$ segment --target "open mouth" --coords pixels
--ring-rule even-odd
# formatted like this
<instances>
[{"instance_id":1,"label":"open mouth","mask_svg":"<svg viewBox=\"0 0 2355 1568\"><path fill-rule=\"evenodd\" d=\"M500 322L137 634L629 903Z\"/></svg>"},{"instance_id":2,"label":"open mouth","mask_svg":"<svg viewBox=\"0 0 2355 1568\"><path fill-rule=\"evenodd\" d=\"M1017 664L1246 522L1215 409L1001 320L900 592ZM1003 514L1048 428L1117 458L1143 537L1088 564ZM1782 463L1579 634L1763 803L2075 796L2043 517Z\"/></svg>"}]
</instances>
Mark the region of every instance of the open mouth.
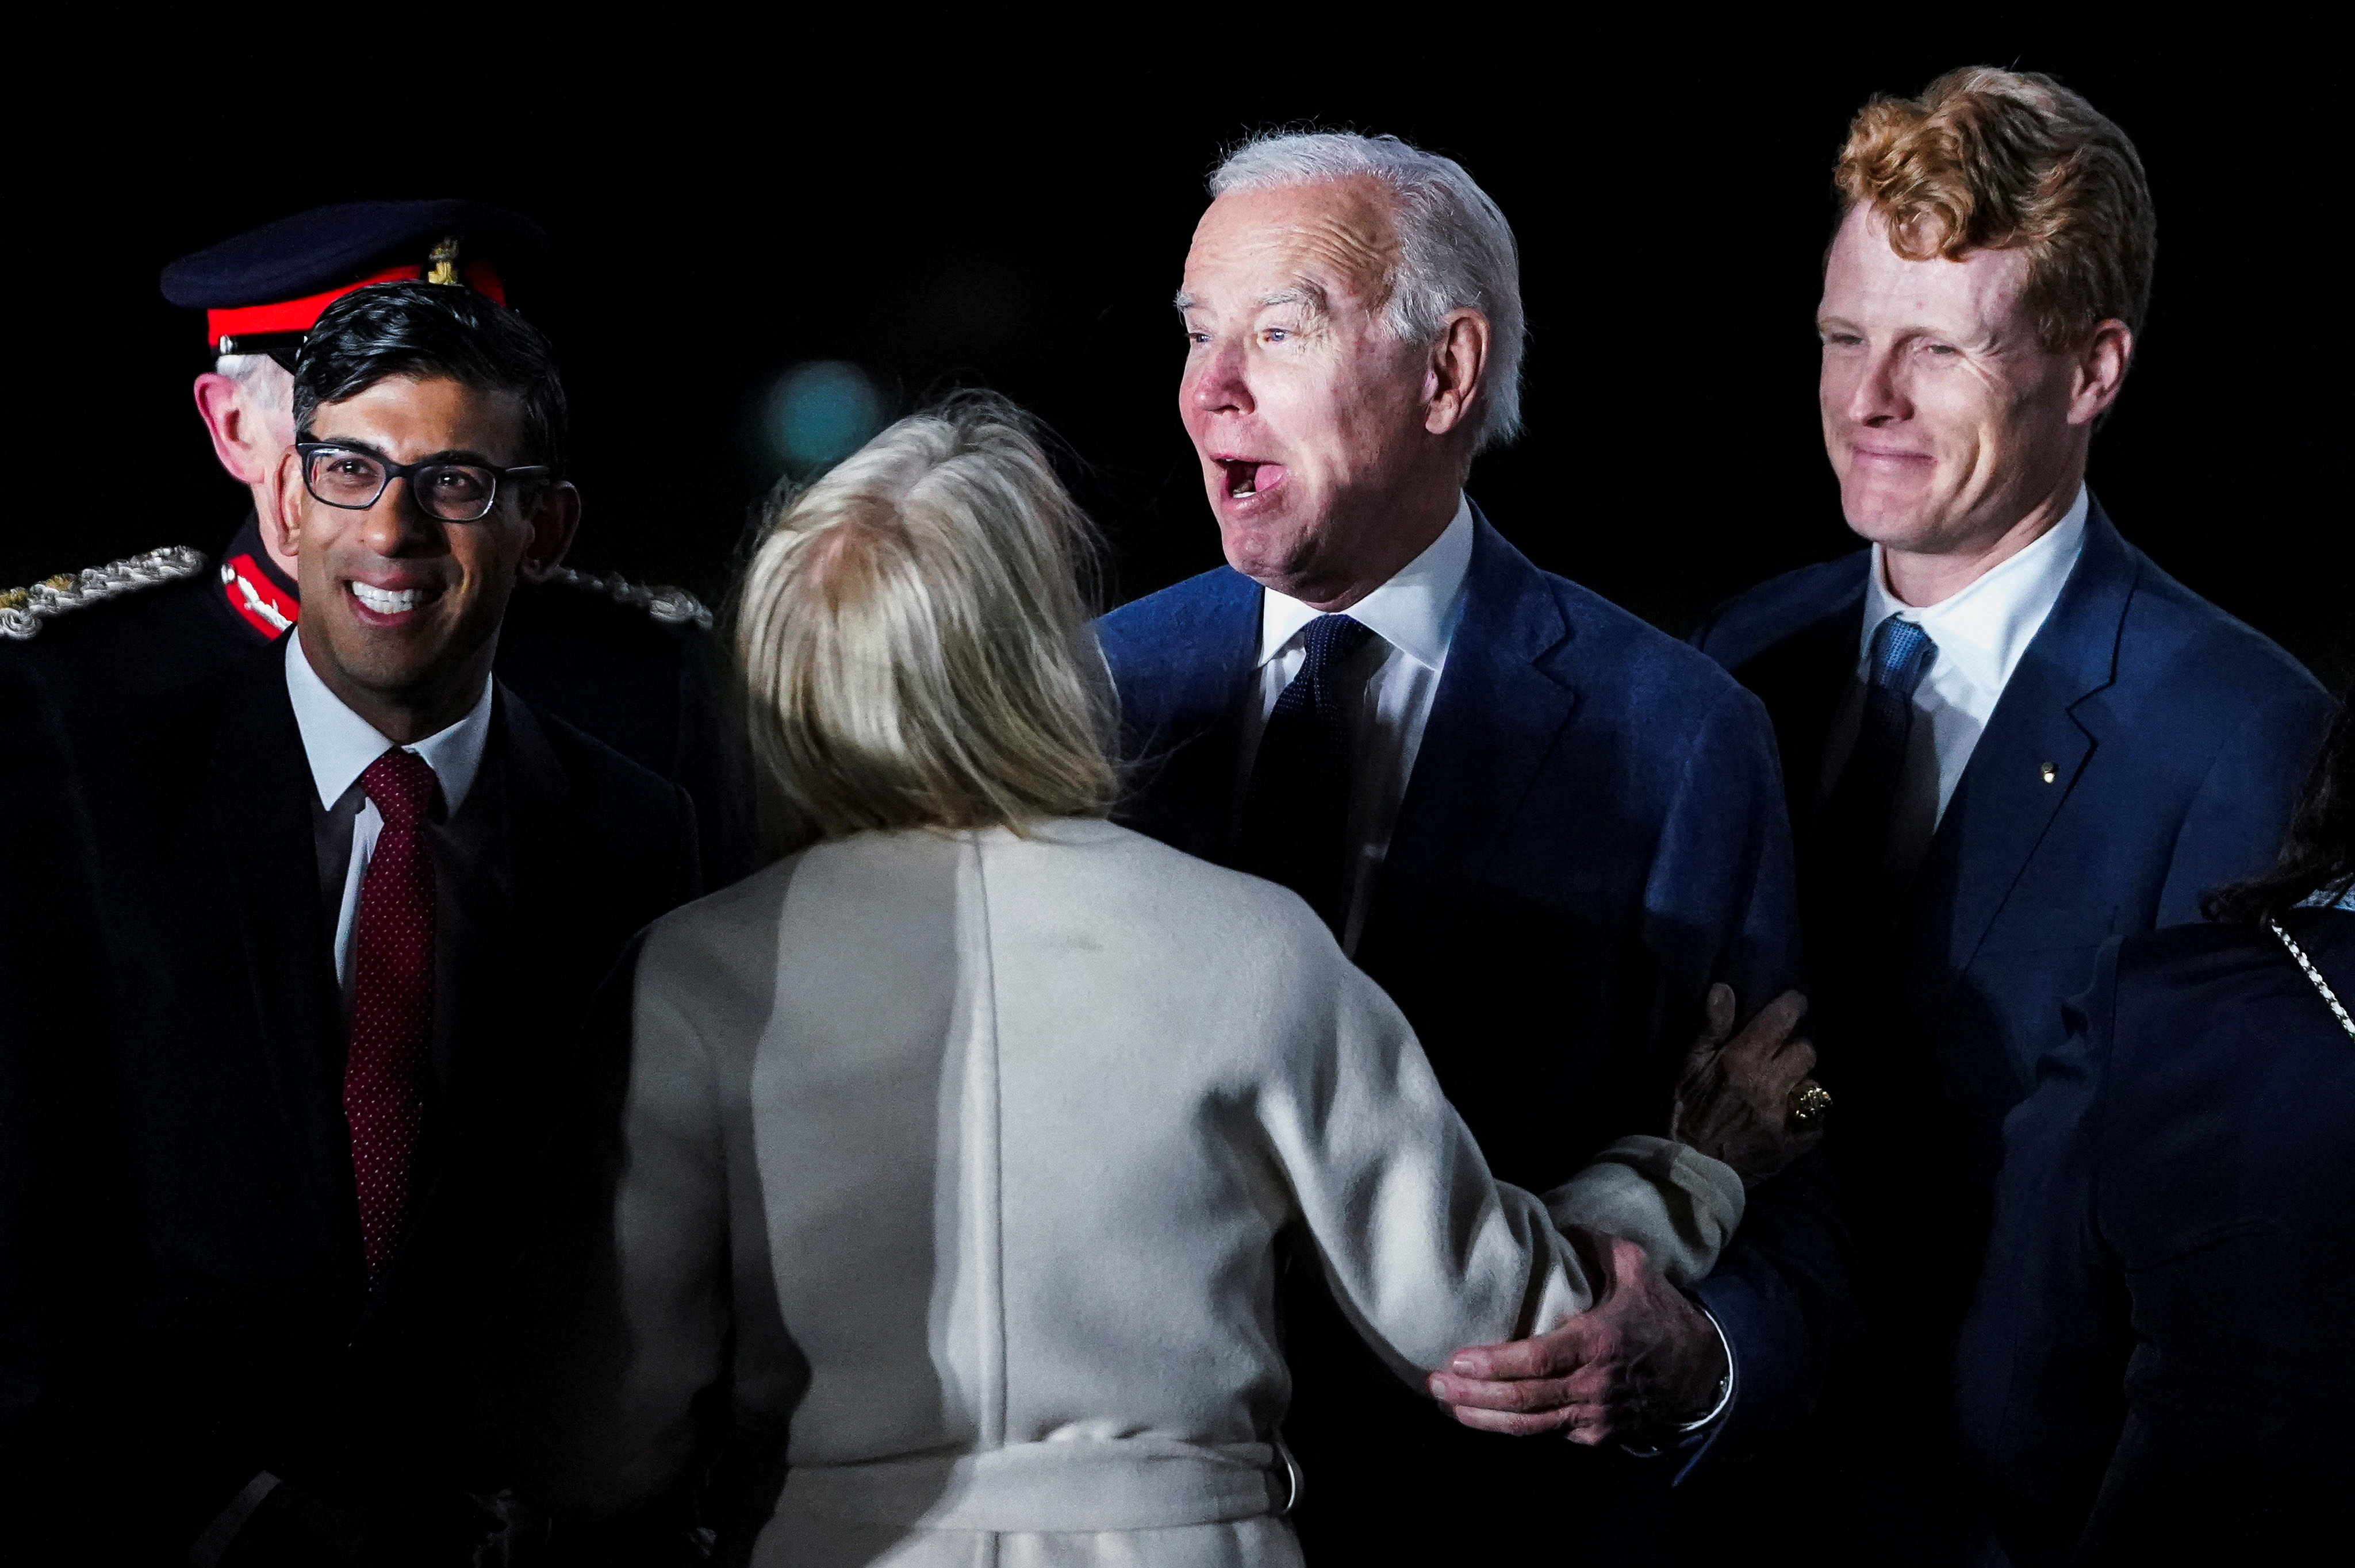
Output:
<instances>
[{"instance_id":1,"label":"open mouth","mask_svg":"<svg viewBox=\"0 0 2355 1568\"><path fill-rule=\"evenodd\" d=\"M360 607L377 616L398 616L415 609L439 597L439 589L421 588L387 589L353 580L349 585L352 595Z\"/></svg>"},{"instance_id":2,"label":"open mouth","mask_svg":"<svg viewBox=\"0 0 2355 1568\"><path fill-rule=\"evenodd\" d=\"M1285 473L1284 465L1241 458L1220 458L1216 460L1223 471L1227 493L1231 500L1244 500L1274 489L1282 482Z\"/></svg>"}]
</instances>

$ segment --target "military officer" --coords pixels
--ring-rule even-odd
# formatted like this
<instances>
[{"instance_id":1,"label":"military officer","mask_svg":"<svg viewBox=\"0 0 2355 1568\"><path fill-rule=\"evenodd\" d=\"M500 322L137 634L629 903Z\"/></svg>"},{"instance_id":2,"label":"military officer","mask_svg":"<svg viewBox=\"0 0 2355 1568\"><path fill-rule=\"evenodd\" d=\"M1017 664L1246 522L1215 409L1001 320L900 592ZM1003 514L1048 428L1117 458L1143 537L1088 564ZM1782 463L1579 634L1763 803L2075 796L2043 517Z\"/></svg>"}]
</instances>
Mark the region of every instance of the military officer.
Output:
<instances>
[{"instance_id":1,"label":"military officer","mask_svg":"<svg viewBox=\"0 0 2355 1568\"><path fill-rule=\"evenodd\" d=\"M217 559L181 544L0 595L0 642L67 708L109 704L210 673L240 653L285 634L301 614L295 564L257 520L274 514L281 456L293 441L291 369L306 334L332 302L366 284L411 279L464 288L504 306L546 270L548 245L536 223L493 205L456 200L349 203L304 211L178 260L164 269L162 292L176 305L204 312L209 366L194 379L194 400L223 469L248 488L252 504ZM687 789L697 813L704 885L717 888L750 869L749 785L724 718L714 673L709 611L687 592L573 570L558 561L533 569L516 590L497 647L496 673L539 712L561 718Z\"/></svg>"}]
</instances>

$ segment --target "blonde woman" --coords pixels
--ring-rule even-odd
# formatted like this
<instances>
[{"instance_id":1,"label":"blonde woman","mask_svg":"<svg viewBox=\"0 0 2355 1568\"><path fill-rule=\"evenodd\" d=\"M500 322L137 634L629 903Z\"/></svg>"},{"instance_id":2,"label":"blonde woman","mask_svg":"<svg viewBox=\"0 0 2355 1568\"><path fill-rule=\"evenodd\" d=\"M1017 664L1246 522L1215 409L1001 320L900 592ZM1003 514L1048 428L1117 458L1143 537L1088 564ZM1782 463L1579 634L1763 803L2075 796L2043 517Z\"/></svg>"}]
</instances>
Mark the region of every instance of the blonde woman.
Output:
<instances>
[{"instance_id":1,"label":"blonde woman","mask_svg":"<svg viewBox=\"0 0 2355 1568\"><path fill-rule=\"evenodd\" d=\"M528 1264L504 1336L496 1422L538 1502L579 1515L615 1513L655 1494L697 1462L716 1410L730 1431L721 1548L759 1564L1294 1563L1299 1550L1283 1514L1297 1483L1279 1444L1289 1387L1273 1308L1279 1233L1298 1227L1360 1333L1410 1381L1461 1347L1550 1329L1593 1298L1592 1266L1556 1225L1604 1229L1636 1241L1677 1280L1704 1273L1742 1214L1742 1178L1682 1143L1631 1138L1545 1199L1494 1181L1402 1018L1296 895L1115 827L1109 697L1076 576L1090 534L1016 410L970 397L891 427L781 511L750 566L737 633L776 864L655 925L612 991L625 1029L561 1221Z\"/></svg>"}]
</instances>

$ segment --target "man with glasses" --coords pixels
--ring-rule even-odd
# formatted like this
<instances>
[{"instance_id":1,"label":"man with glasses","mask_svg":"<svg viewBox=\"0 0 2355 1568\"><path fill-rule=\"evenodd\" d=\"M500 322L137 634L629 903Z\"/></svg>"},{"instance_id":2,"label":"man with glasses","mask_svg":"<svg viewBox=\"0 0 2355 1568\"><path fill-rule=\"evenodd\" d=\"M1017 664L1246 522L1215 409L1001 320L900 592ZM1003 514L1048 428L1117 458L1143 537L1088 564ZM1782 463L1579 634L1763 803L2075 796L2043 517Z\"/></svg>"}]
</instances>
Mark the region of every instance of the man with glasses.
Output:
<instances>
[{"instance_id":1,"label":"man with glasses","mask_svg":"<svg viewBox=\"0 0 2355 1568\"><path fill-rule=\"evenodd\" d=\"M298 213L174 261L163 271L163 293L176 305L203 312L210 364L193 382L194 401L222 469L247 487L252 502L241 526L213 559L184 545L0 596L0 650L37 665L63 705L103 708L131 691L176 683L284 633L303 612L297 566L272 536L281 457L293 439L292 371L305 334L332 302L366 283L434 281L508 305L546 274L548 243L536 224L506 209L473 201L434 200L346 203ZM749 784L719 716L709 635L710 613L688 593L570 570L559 556L528 563L509 608L497 654L498 673L543 714L556 715L687 789L697 807L706 885L723 885L751 867Z\"/></svg>"},{"instance_id":2,"label":"man with glasses","mask_svg":"<svg viewBox=\"0 0 2355 1568\"><path fill-rule=\"evenodd\" d=\"M634 932L698 888L693 809L682 790L518 697L494 672L517 582L561 557L580 514L565 470L565 400L545 339L518 317L466 289L392 281L335 301L307 335L293 382L295 440L281 459L268 536L296 567L304 613L293 634L99 713L59 710L17 665L0 665L8 806L27 805L55 877L16 902L42 904L44 971L23 988L75 999L71 1026L15 1041L47 1062L38 1107L1 1103L14 1181L0 1231L13 1389L30 1415L31 1482L54 1559L159 1563L467 1563L509 1506L465 1437L473 1331L524 1236L533 1169L571 1075L572 1038L591 993Z\"/></svg>"}]
</instances>

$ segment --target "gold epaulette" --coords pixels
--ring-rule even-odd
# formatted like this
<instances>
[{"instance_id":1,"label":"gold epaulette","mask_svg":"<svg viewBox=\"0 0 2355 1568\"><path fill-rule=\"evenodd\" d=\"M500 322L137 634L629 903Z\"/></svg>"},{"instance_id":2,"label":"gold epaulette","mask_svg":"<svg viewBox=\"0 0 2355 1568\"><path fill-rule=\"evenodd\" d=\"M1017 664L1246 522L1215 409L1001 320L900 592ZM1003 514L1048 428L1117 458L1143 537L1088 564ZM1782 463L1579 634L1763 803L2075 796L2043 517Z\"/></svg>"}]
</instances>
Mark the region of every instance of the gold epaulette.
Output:
<instances>
[{"instance_id":1,"label":"gold epaulette","mask_svg":"<svg viewBox=\"0 0 2355 1568\"><path fill-rule=\"evenodd\" d=\"M655 620L670 624L693 623L708 632L713 626L713 613L693 595L681 588L666 585L648 586L633 583L617 574L595 575L560 567L549 574L547 580L607 597L619 603L646 610Z\"/></svg>"},{"instance_id":2,"label":"gold epaulette","mask_svg":"<svg viewBox=\"0 0 2355 1568\"><path fill-rule=\"evenodd\" d=\"M206 567L206 555L189 546L166 546L103 566L55 576L28 587L0 591L0 640L28 641L39 633L45 620L69 609L196 575Z\"/></svg>"}]
</instances>

